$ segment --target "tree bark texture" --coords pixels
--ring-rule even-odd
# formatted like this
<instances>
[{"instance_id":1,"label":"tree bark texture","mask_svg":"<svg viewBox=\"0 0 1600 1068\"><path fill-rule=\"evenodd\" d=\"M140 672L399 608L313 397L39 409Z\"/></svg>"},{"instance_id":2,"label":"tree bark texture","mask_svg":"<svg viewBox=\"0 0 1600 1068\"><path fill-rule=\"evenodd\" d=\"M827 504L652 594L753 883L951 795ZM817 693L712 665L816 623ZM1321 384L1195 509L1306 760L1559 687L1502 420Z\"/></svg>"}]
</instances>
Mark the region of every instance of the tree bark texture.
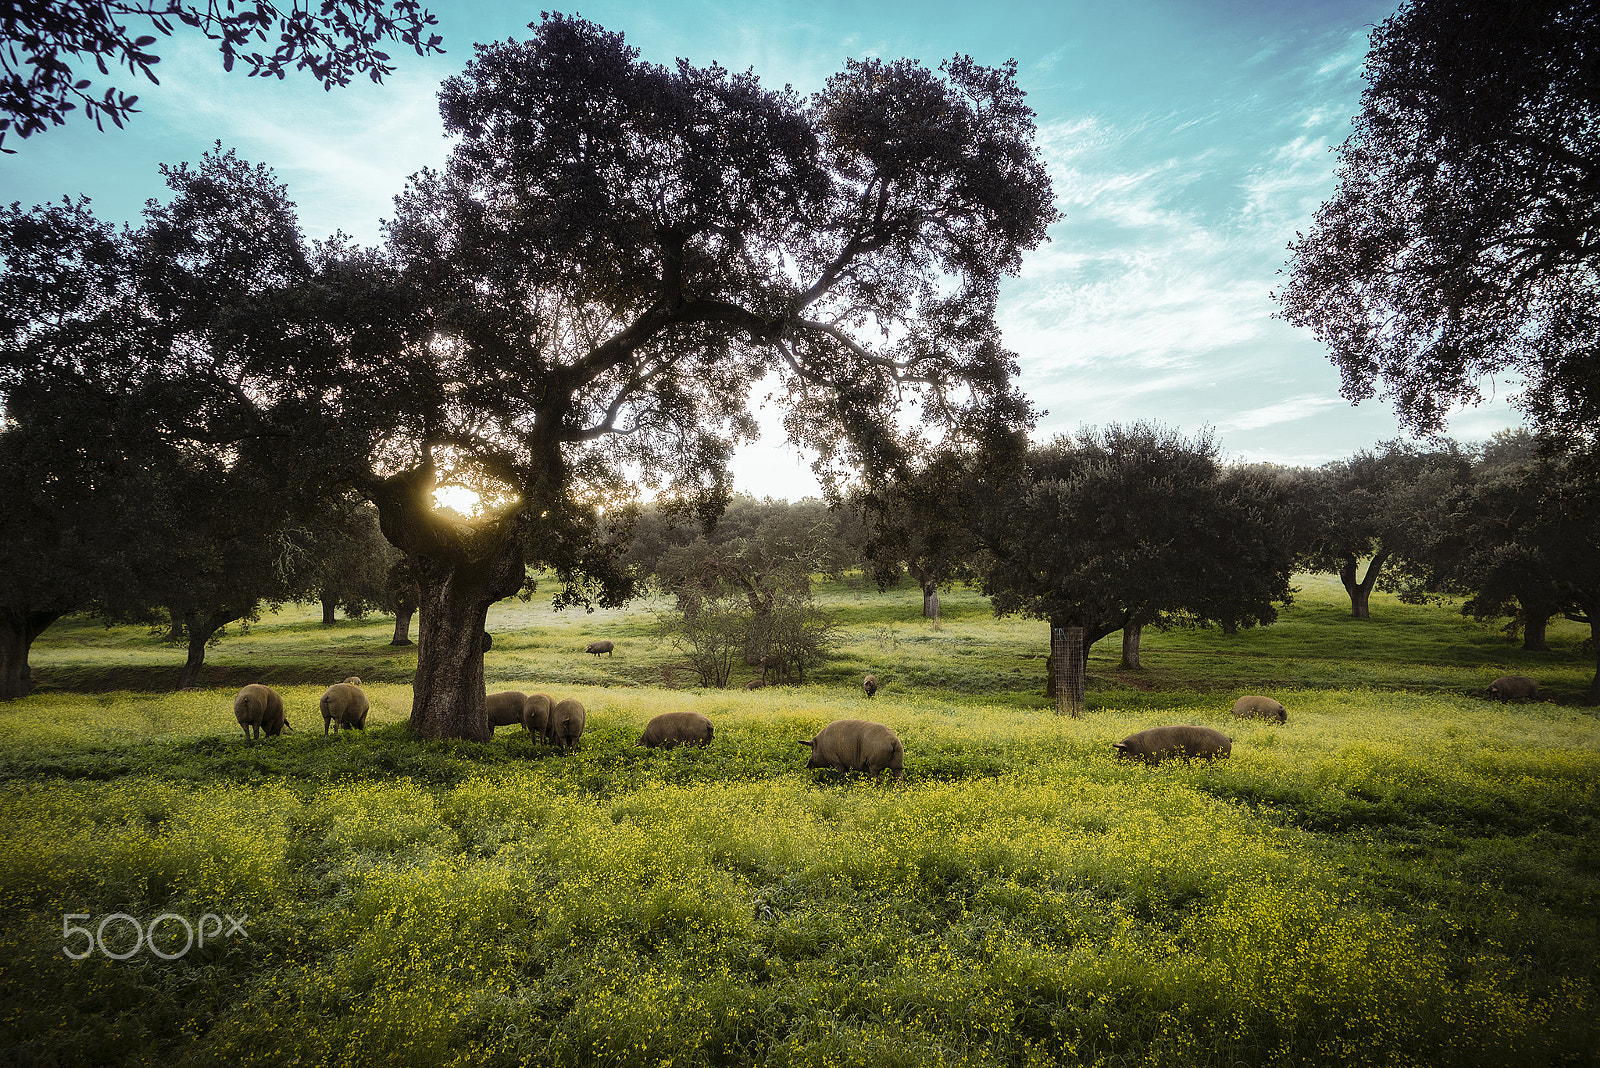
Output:
<instances>
[{"instance_id":1,"label":"tree bark texture","mask_svg":"<svg viewBox=\"0 0 1600 1068\"><path fill-rule=\"evenodd\" d=\"M11 700L26 697L31 690L31 670L28 664L32 641L65 613L58 611L31 611L0 608L0 700Z\"/></svg>"},{"instance_id":2,"label":"tree bark texture","mask_svg":"<svg viewBox=\"0 0 1600 1068\"><path fill-rule=\"evenodd\" d=\"M922 588L924 601L923 606L924 617L935 621L940 619L940 605L936 585L930 584L923 584Z\"/></svg>"},{"instance_id":3,"label":"tree bark texture","mask_svg":"<svg viewBox=\"0 0 1600 1068\"><path fill-rule=\"evenodd\" d=\"M1346 554L1340 572L1341 581L1351 599L1353 619L1370 619L1370 594L1384 565L1392 554L1389 549L1380 549L1370 560L1365 577L1357 579L1358 562L1354 554Z\"/></svg>"},{"instance_id":4,"label":"tree bark texture","mask_svg":"<svg viewBox=\"0 0 1600 1068\"><path fill-rule=\"evenodd\" d=\"M413 610L408 608L396 612L394 632L392 641L388 644L396 646L406 646L414 644L410 636L410 632Z\"/></svg>"},{"instance_id":5,"label":"tree bark texture","mask_svg":"<svg viewBox=\"0 0 1600 1068\"><path fill-rule=\"evenodd\" d=\"M1142 639L1143 624L1130 624L1123 628L1121 668L1137 670L1142 669L1140 658L1140 647Z\"/></svg>"},{"instance_id":6,"label":"tree bark texture","mask_svg":"<svg viewBox=\"0 0 1600 1068\"><path fill-rule=\"evenodd\" d=\"M431 498L436 472L427 458L420 466L373 483L368 494L379 509L380 527L386 538L410 557L418 585L418 650L410 728L419 738L488 741L493 735L486 710L483 660L486 615L489 605L518 591L525 578L525 561L512 519L474 524L453 520L434 511Z\"/></svg>"},{"instance_id":7,"label":"tree bark texture","mask_svg":"<svg viewBox=\"0 0 1600 1068\"><path fill-rule=\"evenodd\" d=\"M1058 715L1068 715L1074 718L1081 718L1086 684L1086 632L1083 626L1058 625L1052 620L1051 635L1051 649Z\"/></svg>"},{"instance_id":8,"label":"tree bark texture","mask_svg":"<svg viewBox=\"0 0 1600 1068\"><path fill-rule=\"evenodd\" d=\"M410 727L420 737L488 741L493 735L485 703L484 653L487 607L515 590L523 575L523 560L515 542L507 540L489 560L416 556L421 597L418 612L418 658Z\"/></svg>"},{"instance_id":9,"label":"tree bark texture","mask_svg":"<svg viewBox=\"0 0 1600 1068\"><path fill-rule=\"evenodd\" d=\"M322 626L333 626L335 622L336 601L325 597L321 599L321 604L323 616L322 621Z\"/></svg>"}]
</instances>

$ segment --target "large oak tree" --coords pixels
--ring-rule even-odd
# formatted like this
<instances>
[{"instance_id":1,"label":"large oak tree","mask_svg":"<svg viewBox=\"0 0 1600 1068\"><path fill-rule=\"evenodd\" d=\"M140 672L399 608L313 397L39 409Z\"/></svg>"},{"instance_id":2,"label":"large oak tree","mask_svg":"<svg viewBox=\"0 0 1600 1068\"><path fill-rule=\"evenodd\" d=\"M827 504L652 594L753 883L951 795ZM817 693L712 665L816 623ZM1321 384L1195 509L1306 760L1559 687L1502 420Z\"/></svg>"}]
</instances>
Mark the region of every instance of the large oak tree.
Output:
<instances>
[{"instance_id":1,"label":"large oak tree","mask_svg":"<svg viewBox=\"0 0 1600 1068\"><path fill-rule=\"evenodd\" d=\"M1339 148L1338 190L1316 215L1314 227L1291 243L1290 277L1278 297L1286 320L1313 329L1343 373L1343 395L1357 402L1385 387L1408 430L1439 431L1454 405L1479 401L1484 379L1501 373L1522 381L1517 401L1538 429L1592 441L1600 421L1600 86L1592 58L1600 52L1600 7L1587 0L1410 0L1374 31L1366 68L1367 86L1352 135Z\"/></svg>"},{"instance_id":2,"label":"large oak tree","mask_svg":"<svg viewBox=\"0 0 1600 1068\"><path fill-rule=\"evenodd\" d=\"M488 738L479 637L488 604L521 586L528 565L553 566L566 581L565 603L615 603L632 590L603 531L634 479L686 498L726 499L731 451L755 430L747 409L753 385L771 376L792 440L816 448L823 476L891 470L932 435L977 442L1031 421L994 319L998 287L1054 219L1051 191L1013 64L995 70L958 56L934 71L912 61L852 61L812 98L764 88L752 73L645 63L619 34L558 14L535 26L532 40L486 45L440 95L445 128L457 141L446 169L414 177L387 232L400 283L421 295L430 330L377 362L348 393L347 409L377 444L359 484L378 506L385 535L411 558L420 588L420 644L411 725L423 737ZM489 504L469 522L436 512L430 494L442 478L476 487ZM920 420L907 432L898 421L908 404Z\"/></svg>"}]
</instances>

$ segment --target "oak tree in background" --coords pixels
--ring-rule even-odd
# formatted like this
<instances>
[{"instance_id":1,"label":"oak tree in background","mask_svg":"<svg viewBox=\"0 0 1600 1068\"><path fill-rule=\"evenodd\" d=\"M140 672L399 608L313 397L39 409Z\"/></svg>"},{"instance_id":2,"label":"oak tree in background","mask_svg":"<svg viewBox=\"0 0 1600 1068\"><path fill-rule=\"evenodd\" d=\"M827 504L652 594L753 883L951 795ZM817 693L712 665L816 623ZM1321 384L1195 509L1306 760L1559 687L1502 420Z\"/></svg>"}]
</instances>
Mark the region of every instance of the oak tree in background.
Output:
<instances>
[{"instance_id":1,"label":"oak tree in background","mask_svg":"<svg viewBox=\"0 0 1600 1068\"><path fill-rule=\"evenodd\" d=\"M128 569L125 517L130 509L125 465L115 449L87 446L62 456L62 444L73 440L82 419L105 418L102 396L67 396L58 388L49 412L11 415L0 435L0 557L0 700L26 697L32 684L29 655L33 641L65 614L108 602L117 603L137 586Z\"/></svg>"},{"instance_id":2,"label":"oak tree in background","mask_svg":"<svg viewBox=\"0 0 1600 1068\"><path fill-rule=\"evenodd\" d=\"M1137 424L1086 430L1030 450L1020 464L978 475L970 492L976 533L988 558L980 564L982 588L999 616L1015 613L1050 621L1059 710L1078 716L1083 704L1088 651L1097 640L1125 627L1223 624L1232 629L1275 621L1275 602L1288 603L1295 548L1277 523L1280 496L1273 482L1250 471L1225 473L1209 433L1190 440L1169 429Z\"/></svg>"},{"instance_id":3,"label":"oak tree in background","mask_svg":"<svg viewBox=\"0 0 1600 1068\"><path fill-rule=\"evenodd\" d=\"M243 61L251 76L283 76L287 69L307 70L327 88L346 85L359 73L378 83L395 69L380 44L393 40L410 47L420 56L443 51L440 36L428 32L437 20L415 0L330 0L315 7L258 0L238 5L210 0L203 5L179 0L20 0L0 8L0 151L9 132L22 139L64 122L67 114L78 109L101 129L106 119L121 128L139 99L110 86L101 96L91 88L90 65L105 77L117 66L156 85L157 38L146 29L170 36L179 26L197 31L218 44L226 71ZM272 34L269 52L258 51Z\"/></svg>"},{"instance_id":4,"label":"oak tree in background","mask_svg":"<svg viewBox=\"0 0 1600 1068\"><path fill-rule=\"evenodd\" d=\"M864 551L880 591L896 583L903 564L923 594L923 618L939 620L938 590L973 575L971 564L979 549L961 491L975 459L952 453L928 457L880 490L859 492L852 503L864 516L867 535Z\"/></svg>"},{"instance_id":5,"label":"oak tree in background","mask_svg":"<svg viewBox=\"0 0 1600 1068\"><path fill-rule=\"evenodd\" d=\"M1600 419L1600 85L1592 58L1600 52L1600 8L1588 0L1410 0L1373 32L1362 110L1339 152L1338 189L1317 215L1313 229L1292 242L1288 281L1278 296L1285 320L1312 329L1342 372L1344 396L1358 402L1382 388L1393 398L1403 425L1415 432L1438 432L1453 406L1480 400L1483 379L1502 373L1522 381L1517 401L1537 430L1593 442Z\"/></svg>"},{"instance_id":6,"label":"oak tree in background","mask_svg":"<svg viewBox=\"0 0 1600 1068\"><path fill-rule=\"evenodd\" d=\"M0 429L0 618L0 699L24 697L32 686L28 658L32 642L56 620L102 596L119 597L128 584L127 571L120 566L121 521L126 505L119 444L109 432L83 439L84 428L104 427L116 409L111 386L118 376L105 355L118 351L117 339L125 336L116 296L126 269L126 250L114 228L95 218L86 200L67 201L25 210L16 204L0 208L0 387L4 388L4 422ZM94 384L76 389L80 377Z\"/></svg>"},{"instance_id":7,"label":"oak tree in background","mask_svg":"<svg viewBox=\"0 0 1600 1068\"><path fill-rule=\"evenodd\" d=\"M423 737L489 738L479 637L488 605L519 587L529 564L553 567L566 585L557 602L619 604L634 588L604 530L639 480L684 499L725 500L731 451L756 429L747 409L752 383L775 375L790 438L818 449L823 476L892 470L925 441L897 431L896 413L913 401L924 426L961 441L1006 434L1032 419L994 318L999 283L1043 237L1055 210L1013 64L994 70L957 56L936 72L910 61L852 61L811 99L762 87L752 73L644 63L622 37L580 19L549 15L528 41L485 45L440 94L446 132L458 139L445 171L419 173L399 200L387 234L393 258L432 316L429 336L382 359L376 378L407 377L408 391L350 385L377 444L360 486L379 507L383 533L412 559L420 589L420 646L410 726ZM490 507L471 521L441 516L430 497L441 477L481 489Z\"/></svg>"},{"instance_id":8,"label":"oak tree in background","mask_svg":"<svg viewBox=\"0 0 1600 1068\"><path fill-rule=\"evenodd\" d=\"M314 517L295 532L302 547L302 557L294 562L296 571L304 575L304 583L322 606L322 624L329 627L335 623L336 610L343 608L348 618L361 618L372 610L397 609L395 590L389 585L390 572L404 557L382 537L375 508L359 498L349 494L332 496Z\"/></svg>"},{"instance_id":9,"label":"oak tree in background","mask_svg":"<svg viewBox=\"0 0 1600 1068\"><path fill-rule=\"evenodd\" d=\"M1401 597L1413 600L1440 592L1465 597L1461 611L1482 621L1511 617L1507 632L1524 631L1524 650L1547 651L1545 637L1547 620L1558 615L1591 627L1590 646L1600 634L1600 454L1594 449L1559 448L1524 431L1499 433L1477 451L1470 477L1418 519L1429 528L1431 540ZM1600 703L1600 660L1597 656L1596 673L1588 691L1589 703Z\"/></svg>"},{"instance_id":10,"label":"oak tree in background","mask_svg":"<svg viewBox=\"0 0 1600 1068\"><path fill-rule=\"evenodd\" d=\"M419 598L416 580L409 559L397 552L386 574L382 597L378 603L379 610L395 616L395 626L390 644L396 646L406 646L414 644L410 636L411 624Z\"/></svg>"},{"instance_id":11,"label":"oak tree in background","mask_svg":"<svg viewBox=\"0 0 1600 1068\"><path fill-rule=\"evenodd\" d=\"M1337 574L1350 598L1352 618L1370 619L1370 595L1375 588L1398 590L1406 583L1405 574L1427 558L1431 536L1426 519L1468 478L1470 459L1448 438L1430 449L1396 439L1302 474L1293 499L1300 515L1295 525L1310 528L1312 536L1302 544L1300 567L1313 572Z\"/></svg>"},{"instance_id":12,"label":"oak tree in background","mask_svg":"<svg viewBox=\"0 0 1600 1068\"><path fill-rule=\"evenodd\" d=\"M1561 575L1552 572L1552 562L1540 544L1551 536L1540 521L1540 502L1551 494L1553 477L1566 465L1541 461L1538 443L1526 430L1500 432L1484 444L1475 460L1471 481L1450 504L1430 561L1444 585L1466 597L1461 610L1482 622L1509 617L1506 632L1514 638L1520 631L1525 651L1549 651L1546 639L1548 621L1570 607Z\"/></svg>"},{"instance_id":13,"label":"oak tree in background","mask_svg":"<svg viewBox=\"0 0 1600 1068\"><path fill-rule=\"evenodd\" d=\"M1568 619L1590 627L1589 645L1597 664L1586 697L1589 704L1600 704L1600 449L1543 449L1529 462L1485 471L1481 480L1460 496L1452 516L1456 537L1445 549L1459 549L1454 575L1462 589L1476 592L1463 609L1485 618L1515 597L1526 621L1537 629L1541 614L1552 608Z\"/></svg>"}]
</instances>

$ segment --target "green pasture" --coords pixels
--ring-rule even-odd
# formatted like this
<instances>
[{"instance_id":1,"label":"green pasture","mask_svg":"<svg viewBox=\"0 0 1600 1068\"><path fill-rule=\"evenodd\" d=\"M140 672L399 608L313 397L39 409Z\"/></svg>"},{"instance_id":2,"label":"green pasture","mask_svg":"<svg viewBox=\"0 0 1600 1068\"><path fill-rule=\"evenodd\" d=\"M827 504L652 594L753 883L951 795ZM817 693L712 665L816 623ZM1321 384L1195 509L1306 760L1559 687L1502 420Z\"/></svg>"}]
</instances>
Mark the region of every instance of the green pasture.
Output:
<instances>
[{"instance_id":1,"label":"green pasture","mask_svg":"<svg viewBox=\"0 0 1600 1068\"><path fill-rule=\"evenodd\" d=\"M274 615L212 649L204 690L163 692L183 653L145 630L69 620L35 645L36 694L0 708L0 1064L781 1065L1590 1065L1600 1063L1600 720L1576 701L1593 669L1578 627L1552 627L1550 653L1526 653L1445 606L1409 607L1375 596L1371 621L1351 621L1338 583L1307 576L1296 604L1271 629L1147 634L1144 671L1119 671L1116 635L1094 651L1086 716L1060 719L1042 696L1044 625L993 618L972 591L951 592L938 626L920 619L919 593L826 585L821 600L844 624L836 656L805 686L703 691L652 624L665 603L585 615L512 600L490 612L489 686L579 697L590 725L576 753L561 757L508 727L491 744L419 744L405 732L414 652L388 646L391 620L343 621L328 629L309 605ZM62 919L248 914L248 938L216 939L168 961L151 952L66 957ZM904 783L805 770L800 739L836 717L887 722L906 744ZM1109 745L1145 725L1211 723L1235 739L1230 761L1153 767L1116 762ZM233 690L258 679L282 690L295 731L251 747L231 719ZM368 731L325 738L312 711L323 686L359 674L374 702ZM718 736L708 750L647 751L632 744L651 715L691 707L713 718ZM1227 709L1241 692L1272 692L1290 708L1284 726L1233 721ZM1480 690L1508 671L1537 676L1553 699L1499 706ZM616 657L586 657L582 646L601 635L617 642ZM868 670L886 685L870 703L858 687ZM122 953L133 935L120 921L107 942Z\"/></svg>"}]
</instances>

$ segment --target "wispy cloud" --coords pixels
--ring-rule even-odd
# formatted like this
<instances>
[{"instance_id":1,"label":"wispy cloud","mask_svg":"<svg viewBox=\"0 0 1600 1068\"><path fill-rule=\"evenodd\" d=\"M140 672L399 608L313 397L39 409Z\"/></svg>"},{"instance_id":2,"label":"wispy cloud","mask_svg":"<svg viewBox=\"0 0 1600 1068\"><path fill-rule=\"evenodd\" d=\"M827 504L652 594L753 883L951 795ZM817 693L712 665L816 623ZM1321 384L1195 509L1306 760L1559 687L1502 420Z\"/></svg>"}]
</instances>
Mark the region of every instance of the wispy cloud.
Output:
<instances>
[{"instance_id":1,"label":"wispy cloud","mask_svg":"<svg viewBox=\"0 0 1600 1068\"><path fill-rule=\"evenodd\" d=\"M303 74L293 81L215 76L216 56L193 41L175 39L172 54L163 60L162 108L180 121L212 130L226 147L236 147L248 158L268 162L289 188L308 236L321 237L339 228L369 242L378 240L378 220L392 213L392 198L402 190L406 176L425 166L441 165L448 151L437 109L438 70L405 64L380 86L363 81L328 92ZM315 126L307 126L306 117L315 115Z\"/></svg>"},{"instance_id":2,"label":"wispy cloud","mask_svg":"<svg viewBox=\"0 0 1600 1068\"><path fill-rule=\"evenodd\" d=\"M1220 430L1252 430L1302 419L1320 410L1346 407L1348 403L1339 397L1331 397L1321 394L1300 394L1277 403L1242 412L1217 424Z\"/></svg>"}]
</instances>

